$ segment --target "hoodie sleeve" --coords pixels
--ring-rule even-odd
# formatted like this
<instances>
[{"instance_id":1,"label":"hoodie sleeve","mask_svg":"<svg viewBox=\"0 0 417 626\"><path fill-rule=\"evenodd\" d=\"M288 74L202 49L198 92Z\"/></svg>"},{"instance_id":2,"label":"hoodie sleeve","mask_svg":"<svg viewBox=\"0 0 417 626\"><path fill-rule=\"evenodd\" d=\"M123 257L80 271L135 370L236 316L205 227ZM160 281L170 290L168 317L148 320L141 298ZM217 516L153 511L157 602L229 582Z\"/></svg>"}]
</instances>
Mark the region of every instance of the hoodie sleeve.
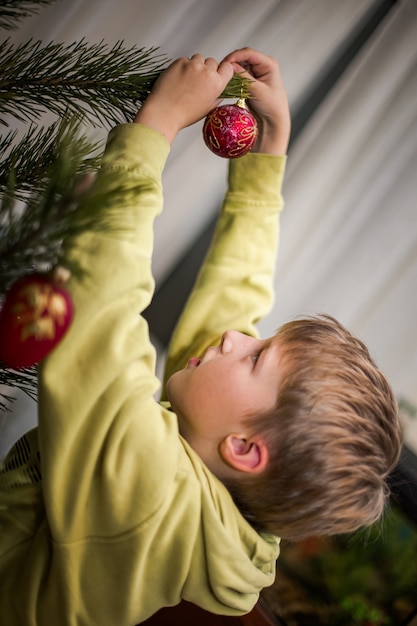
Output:
<instances>
[{"instance_id":1,"label":"hoodie sleeve","mask_svg":"<svg viewBox=\"0 0 417 626\"><path fill-rule=\"evenodd\" d=\"M192 292L174 332L169 348L165 374L165 382L173 372L184 367L190 357L201 355L208 346L217 343L223 332L231 328L250 335L256 335L256 323L270 311L273 300L273 280L278 243L279 227L278 215L282 208L281 188L285 169L286 158L254 153L229 162L228 187L211 245Z\"/></svg>"},{"instance_id":2,"label":"hoodie sleeve","mask_svg":"<svg viewBox=\"0 0 417 626\"><path fill-rule=\"evenodd\" d=\"M154 217L162 210L162 193L161 176L169 150L169 143L152 129L136 124L124 124L110 132L100 172L85 207L98 195L102 201L101 214L105 220L105 228L86 232L68 242L66 254L79 265L86 275L82 278L72 277L68 286L75 308L75 318L66 336L41 365L39 377L39 437L45 505L52 535L56 540L73 541L90 534L115 535L140 522L141 516L150 515L165 491L164 479L147 476L139 458L148 458L153 449L159 449L165 465L168 469L176 451L163 448L170 438L166 433L176 427L153 397L160 384L155 375L155 351L150 342L147 324L141 314L150 302L154 288L151 267Z\"/></svg>"}]
</instances>

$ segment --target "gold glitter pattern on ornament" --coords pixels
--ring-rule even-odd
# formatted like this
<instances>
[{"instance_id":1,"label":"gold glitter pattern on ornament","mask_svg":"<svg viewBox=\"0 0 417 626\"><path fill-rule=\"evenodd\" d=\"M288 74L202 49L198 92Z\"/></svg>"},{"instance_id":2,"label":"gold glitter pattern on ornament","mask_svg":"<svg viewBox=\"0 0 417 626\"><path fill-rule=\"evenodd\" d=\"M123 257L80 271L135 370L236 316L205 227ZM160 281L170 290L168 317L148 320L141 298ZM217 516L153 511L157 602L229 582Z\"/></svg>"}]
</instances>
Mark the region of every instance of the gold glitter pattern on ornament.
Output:
<instances>
[{"instance_id":1,"label":"gold glitter pattern on ornament","mask_svg":"<svg viewBox=\"0 0 417 626\"><path fill-rule=\"evenodd\" d=\"M18 299L12 308L12 310L15 316L16 324L21 326L20 336L23 341L32 335L37 339L54 339L56 332L56 325L62 325L66 322L67 306L65 298L58 293L55 293L51 285L45 284L29 284L22 287L18 295Z\"/></svg>"},{"instance_id":2,"label":"gold glitter pattern on ornament","mask_svg":"<svg viewBox=\"0 0 417 626\"><path fill-rule=\"evenodd\" d=\"M258 133L258 129L256 120L249 110L244 107L240 99L236 105L226 105L220 106L213 110L206 118L203 129L203 137L208 148L217 155L226 158L236 158L244 155L251 149L256 140Z\"/></svg>"}]
</instances>

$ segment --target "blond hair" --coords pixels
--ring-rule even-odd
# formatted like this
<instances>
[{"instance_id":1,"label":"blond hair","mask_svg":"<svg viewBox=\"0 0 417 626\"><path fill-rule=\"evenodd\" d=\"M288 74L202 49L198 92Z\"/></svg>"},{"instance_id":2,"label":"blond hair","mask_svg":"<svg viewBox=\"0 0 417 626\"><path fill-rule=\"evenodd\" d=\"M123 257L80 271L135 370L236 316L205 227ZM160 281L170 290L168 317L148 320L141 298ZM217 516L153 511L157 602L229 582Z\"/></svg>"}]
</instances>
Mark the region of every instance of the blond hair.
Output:
<instances>
[{"instance_id":1,"label":"blond hair","mask_svg":"<svg viewBox=\"0 0 417 626\"><path fill-rule=\"evenodd\" d=\"M396 401L388 381L372 360L365 345L330 316L317 316L293 321L282 326L276 334L280 342L284 374L280 385L277 404L273 412L250 420L255 432L263 435L268 445L270 457L266 470L258 476L250 476L247 480L233 481L227 485L243 513L257 528L296 540L311 536L348 533L376 522L382 515L389 495L388 478L399 457L402 437Z\"/></svg>"}]
</instances>

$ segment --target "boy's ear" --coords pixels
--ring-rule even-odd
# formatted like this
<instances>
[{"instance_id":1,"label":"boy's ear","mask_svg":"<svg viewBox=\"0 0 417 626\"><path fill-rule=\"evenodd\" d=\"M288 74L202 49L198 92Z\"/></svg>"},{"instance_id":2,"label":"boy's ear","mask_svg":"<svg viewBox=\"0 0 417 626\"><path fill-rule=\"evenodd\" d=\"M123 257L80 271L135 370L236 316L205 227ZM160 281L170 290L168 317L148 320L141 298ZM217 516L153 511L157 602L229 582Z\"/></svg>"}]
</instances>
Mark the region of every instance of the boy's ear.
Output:
<instances>
[{"instance_id":1,"label":"boy's ear","mask_svg":"<svg viewBox=\"0 0 417 626\"><path fill-rule=\"evenodd\" d=\"M227 464L237 470L249 473L258 473L264 470L268 461L268 449L262 437L258 436L247 439L242 435L238 434L230 434L220 443L220 452L223 459Z\"/></svg>"}]
</instances>

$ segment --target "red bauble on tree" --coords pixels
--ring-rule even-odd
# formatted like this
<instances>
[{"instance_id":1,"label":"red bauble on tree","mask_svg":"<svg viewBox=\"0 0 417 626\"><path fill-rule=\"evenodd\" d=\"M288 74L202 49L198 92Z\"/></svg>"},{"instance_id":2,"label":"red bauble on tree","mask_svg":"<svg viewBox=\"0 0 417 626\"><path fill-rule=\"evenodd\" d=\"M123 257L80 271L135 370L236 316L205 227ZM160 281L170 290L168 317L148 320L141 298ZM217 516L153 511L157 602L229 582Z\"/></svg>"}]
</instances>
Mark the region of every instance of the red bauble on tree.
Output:
<instances>
[{"instance_id":1,"label":"red bauble on tree","mask_svg":"<svg viewBox=\"0 0 417 626\"><path fill-rule=\"evenodd\" d=\"M32 274L15 282L6 295L0 314L0 359L7 367L18 369L31 366L37 363L49 353L61 339L66 332L72 320L73 314L73 307L71 299L61 282L54 280L50 275Z\"/></svg>"},{"instance_id":2,"label":"red bauble on tree","mask_svg":"<svg viewBox=\"0 0 417 626\"><path fill-rule=\"evenodd\" d=\"M258 131L257 121L250 111L246 107L244 99L239 99L236 104L221 105L210 112L206 117L203 128L203 135L205 143L212 152L218 156L231 159L240 157L247 153L252 147L257 139Z\"/></svg>"}]
</instances>

